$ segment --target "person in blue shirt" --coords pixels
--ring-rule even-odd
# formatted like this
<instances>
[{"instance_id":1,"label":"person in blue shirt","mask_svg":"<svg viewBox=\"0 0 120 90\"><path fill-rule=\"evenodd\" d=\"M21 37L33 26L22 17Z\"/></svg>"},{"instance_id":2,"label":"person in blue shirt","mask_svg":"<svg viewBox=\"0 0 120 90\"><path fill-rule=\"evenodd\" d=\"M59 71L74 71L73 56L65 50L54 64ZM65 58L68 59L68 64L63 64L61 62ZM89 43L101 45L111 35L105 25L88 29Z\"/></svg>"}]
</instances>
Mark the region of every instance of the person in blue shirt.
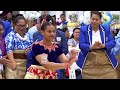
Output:
<instances>
[{"instance_id":1,"label":"person in blue shirt","mask_svg":"<svg viewBox=\"0 0 120 90\"><path fill-rule=\"evenodd\" d=\"M60 26L62 26L62 28L60 29L67 28L67 25L68 21L66 21L66 19L65 14L61 14L60 16L61 22L60 21Z\"/></svg>"},{"instance_id":2,"label":"person in blue shirt","mask_svg":"<svg viewBox=\"0 0 120 90\"><path fill-rule=\"evenodd\" d=\"M12 16L12 11L3 11L2 15L3 13L3 17L4 21L8 21L8 22L12 23L12 18L13 14Z\"/></svg>"},{"instance_id":3,"label":"person in blue shirt","mask_svg":"<svg viewBox=\"0 0 120 90\"><path fill-rule=\"evenodd\" d=\"M62 50L61 46L54 42L54 39L56 35L56 30L55 26L51 23L50 22L46 22L42 24L41 29L41 34L43 35L43 39L41 41L37 41L33 44L32 49L32 53L33 57L32 62L27 62L30 63L30 67L27 70L25 77L25 79L57 79L57 74L56 70L61 69L67 68L67 69L78 59L76 58L77 52L75 50L71 51L70 58L70 60L66 57ZM58 57L61 63L58 63Z\"/></svg>"},{"instance_id":4,"label":"person in blue shirt","mask_svg":"<svg viewBox=\"0 0 120 90\"><path fill-rule=\"evenodd\" d=\"M61 31L58 29L56 29L56 33L55 42L56 42L61 46L62 50L65 55L68 53L68 49L67 40L65 36L65 33ZM39 29L38 31L33 34L33 39L34 43L36 41L41 41L43 39L43 35L41 34L41 30ZM47 18L46 21L48 22L52 21L52 22L56 27L56 23L55 25L54 21L50 15L49 14L46 18ZM65 71L66 70L60 70L60 73L58 69L59 74L58 75L59 77L57 78L63 79L63 75ZM33 59L29 56L32 56L30 52L29 52L27 56L29 58L27 59L29 63L30 61L31 63L31 59ZM38 22L42 23L42 20L45 18L43 16L40 16L39 20L41 20ZM28 68L30 66L28 62L27 65ZM60 64L59 60L58 61Z\"/></svg>"},{"instance_id":5,"label":"person in blue shirt","mask_svg":"<svg viewBox=\"0 0 120 90\"><path fill-rule=\"evenodd\" d=\"M118 61L118 66L116 70L117 70L118 78L120 78L120 31L118 31L117 35L115 37L116 44L114 48L113 47L113 52L116 57Z\"/></svg>"},{"instance_id":6,"label":"person in blue shirt","mask_svg":"<svg viewBox=\"0 0 120 90\"><path fill-rule=\"evenodd\" d=\"M30 38L29 34L26 33L26 26L27 22L25 18L22 16L17 16L14 21L14 30L12 31L6 36L5 40L6 48L6 52L8 56L8 58L11 62L11 66L5 68L6 79L23 79L26 71L26 49L30 47L30 46L33 42Z\"/></svg>"},{"instance_id":7,"label":"person in blue shirt","mask_svg":"<svg viewBox=\"0 0 120 90\"><path fill-rule=\"evenodd\" d=\"M59 43L59 44L62 48L63 51L66 55L68 53L68 49L67 40L65 36L64 32L63 32L58 29L56 31L56 36L55 41ZM35 40L39 41L42 40L43 37L41 33L41 32L40 28L38 31L33 34L33 41L37 41ZM47 15L49 16L45 18L47 18L46 21L50 22L48 21L52 21L55 26L56 24L55 25L54 21L51 16ZM40 20L40 22L41 24L43 19L41 15Z\"/></svg>"},{"instance_id":8,"label":"person in blue shirt","mask_svg":"<svg viewBox=\"0 0 120 90\"><path fill-rule=\"evenodd\" d=\"M106 25L104 26L100 24L102 16L100 12L96 11L91 11L91 17L90 15L91 24L83 26L79 29L81 30L80 32L79 43L79 48L81 49L81 53L80 51L79 56L77 62L76 62L79 67L82 68L82 78L85 79L117 79L116 67L118 66L118 62L113 53L112 49L115 47L116 43L110 31L110 27Z\"/></svg>"},{"instance_id":9,"label":"person in blue shirt","mask_svg":"<svg viewBox=\"0 0 120 90\"><path fill-rule=\"evenodd\" d=\"M0 23L0 79L4 79L3 78L5 79L4 67L5 66L10 66L11 64L11 62L7 59L6 50L5 38L2 38L3 30L3 24L1 20ZM4 66L3 66L3 65L4 65Z\"/></svg>"},{"instance_id":10,"label":"person in blue shirt","mask_svg":"<svg viewBox=\"0 0 120 90\"><path fill-rule=\"evenodd\" d=\"M5 38L7 34L11 32L12 30L13 32L12 26L11 28L11 23L10 22L1 20L3 24L3 29L4 29L2 37Z\"/></svg>"}]
</instances>

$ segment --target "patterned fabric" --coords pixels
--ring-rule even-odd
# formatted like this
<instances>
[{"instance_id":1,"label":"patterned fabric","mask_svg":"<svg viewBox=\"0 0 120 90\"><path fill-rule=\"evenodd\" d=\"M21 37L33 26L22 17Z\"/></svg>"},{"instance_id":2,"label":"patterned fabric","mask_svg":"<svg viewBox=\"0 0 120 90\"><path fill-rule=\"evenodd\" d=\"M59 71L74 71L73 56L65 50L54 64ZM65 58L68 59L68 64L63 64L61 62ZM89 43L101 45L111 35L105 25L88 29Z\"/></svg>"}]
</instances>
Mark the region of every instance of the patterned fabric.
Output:
<instances>
[{"instance_id":1,"label":"patterned fabric","mask_svg":"<svg viewBox=\"0 0 120 90\"><path fill-rule=\"evenodd\" d=\"M24 79L24 78L26 71L26 64L27 60L25 59L14 59L17 65L17 67L15 71L11 70L9 67L5 67L5 73L6 79ZM14 53L16 53L21 54L21 53L25 54L24 51L25 50L15 50Z\"/></svg>"},{"instance_id":2,"label":"patterned fabric","mask_svg":"<svg viewBox=\"0 0 120 90\"><path fill-rule=\"evenodd\" d=\"M115 36L116 45L113 49L113 53L116 55L119 55L120 53L120 30L117 35L118 36Z\"/></svg>"},{"instance_id":3,"label":"patterned fabric","mask_svg":"<svg viewBox=\"0 0 120 90\"><path fill-rule=\"evenodd\" d=\"M116 57L118 61L118 65L116 69L119 80L120 78L120 55L117 55Z\"/></svg>"},{"instance_id":4,"label":"patterned fabric","mask_svg":"<svg viewBox=\"0 0 120 90\"><path fill-rule=\"evenodd\" d=\"M78 43L73 39L69 39L68 41L68 45L71 44L74 46L72 47L76 47Z\"/></svg>"},{"instance_id":5,"label":"patterned fabric","mask_svg":"<svg viewBox=\"0 0 120 90\"><path fill-rule=\"evenodd\" d=\"M57 79L57 72L55 71L47 70L43 67L41 66L37 66L37 68L34 64L34 66L30 66L27 70L27 74L26 74L24 79Z\"/></svg>"},{"instance_id":6,"label":"patterned fabric","mask_svg":"<svg viewBox=\"0 0 120 90\"><path fill-rule=\"evenodd\" d=\"M28 61L27 64L29 64L29 65L40 65L40 63L38 62L35 57L38 55L45 53L44 54L48 54L48 60L49 62L55 62L56 63L58 62L58 58L60 55L63 54L62 48L59 45L56 44L55 47L53 48L53 50L50 49L51 51L50 53L49 50L45 48L44 47L43 45L41 46L39 42L36 42L35 44L34 43L32 48L32 55L34 56L32 58L30 62ZM54 46L54 44L51 45ZM55 51L54 51L54 48L55 48ZM56 45L58 46L56 47ZM50 47L51 48L51 47ZM57 47L58 47L58 48Z\"/></svg>"},{"instance_id":7,"label":"patterned fabric","mask_svg":"<svg viewBox=\"0 0 120 90\"><path fill-rule=\"evenodd\" d=\"M30 40L30 35L26 33L27 37L27 40L25 41L20 40L17 36L15 32L16 31L12 31L6 36L5 40L6 46L6 52L8 53L9 50L12 50L13 51L17 49L18 50L23 50L29 47L32 43L33 42L31 38Z\"/></svg>"},{"instance_id":8,"label":"patterned fabric","mask_svg":"<svg viewBox=\"0 0 120 90\"><path fill-rule=\"evenodd\" d=\"M5 39L4 38L0 38L0 48L2 51L2 56L6 55L6 49L5 51L6 46L5 43Z\"/></svg>"},{"instance_id":9,"label":"patterned fabric","mask_svg":"<svg viewBox=\"0 0 120 90\"><path fill-rule=\"evenodd\" d=\"M106 57L106 53L102 50L98 51L100 50L93 52L89 52L85 63L82 71L82 79L117 79L117 76L116 69L113 68L107 56Z\"/></svg>"},{"instance_id":10,"label":"patterned fabric","mask_svg":"<svg viewBox=\"0 0 120 90\"><path fill-rule=\"evenodd\" d=\"M34 26L30 28L27 33L29 34L31 39L33 40L33 34L38 31L37 26Z\"/></svg>"}]
</instances>

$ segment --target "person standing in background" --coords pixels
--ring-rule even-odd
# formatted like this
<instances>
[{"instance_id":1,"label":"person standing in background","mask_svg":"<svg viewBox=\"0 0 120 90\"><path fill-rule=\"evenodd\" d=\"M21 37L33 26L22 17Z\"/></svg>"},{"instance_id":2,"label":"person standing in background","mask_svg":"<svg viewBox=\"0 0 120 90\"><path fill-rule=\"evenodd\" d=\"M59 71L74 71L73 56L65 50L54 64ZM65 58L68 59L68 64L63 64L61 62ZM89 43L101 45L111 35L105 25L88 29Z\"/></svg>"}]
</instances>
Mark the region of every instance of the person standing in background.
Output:
<instances>
[{"instance_id":1,"label":"person standing in background","mask_svg":"<svg viewBox=\"0 0 120 90\"><path fill-rule=\"evenodd\" d=\"M106 25L105 26L101 25L101 20L102 16L100 12L98 11L91 11L90 19L91 23L91 24L83 26L80 29L79 46L81 50L81 52L79 54L78 59L76 63L81 69L82 67L82 79L117 79L116 67L118 66L118 62L113 53L112 49L115 47L116 43L110 31L110 27Z\"/></svg>"}]
</instances>

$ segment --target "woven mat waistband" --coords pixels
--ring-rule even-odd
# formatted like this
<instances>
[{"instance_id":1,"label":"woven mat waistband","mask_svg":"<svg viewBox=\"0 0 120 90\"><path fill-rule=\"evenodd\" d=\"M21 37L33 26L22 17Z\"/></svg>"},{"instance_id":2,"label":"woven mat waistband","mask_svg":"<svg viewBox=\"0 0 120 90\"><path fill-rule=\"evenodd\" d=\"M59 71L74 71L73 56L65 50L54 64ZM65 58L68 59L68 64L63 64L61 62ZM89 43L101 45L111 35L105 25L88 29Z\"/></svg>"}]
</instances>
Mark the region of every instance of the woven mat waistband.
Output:
<instances>
[{"instance_id":1,"label":"woven mat waistband","mask_svg":"<svg viewBox=\"0 0 120 90\"><path fill-rule=\"evenodd\" d=\"M25 55L25 50L14 50L13 54L14 53L24 53Z\"/></svg>"},{"instance_id":2,"label":"woven mat waistband","mask_svg":"<svg viewBox=\"0 0 120 90\"><path fill-rule=\"evenodd\" d=\"M47 69L42 66L35 65L31 65L30 67L35 68L42 70L49 70Z\"/></svg>"}]
</instances>

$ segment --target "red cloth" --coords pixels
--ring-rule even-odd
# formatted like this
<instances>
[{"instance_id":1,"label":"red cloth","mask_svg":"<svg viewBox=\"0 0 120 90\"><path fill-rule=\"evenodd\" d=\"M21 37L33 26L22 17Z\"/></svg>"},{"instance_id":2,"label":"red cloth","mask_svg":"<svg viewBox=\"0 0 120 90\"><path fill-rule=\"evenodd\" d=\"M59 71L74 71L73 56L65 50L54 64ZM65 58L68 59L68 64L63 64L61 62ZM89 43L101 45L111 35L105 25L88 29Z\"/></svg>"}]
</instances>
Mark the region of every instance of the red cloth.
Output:
<instances>
[{"instance_id":1,"label":"red cloth","mask_svg":"<svg viewBox=\"0 0 120 90\"><path fill-rule=\"evenodd\" d=\"M69 72L68 68L66 68L66 72L65 76L69 76Z\"/></svg>"},{"instance_id":2,"label":"red cloth","mask_svg":"<svg viewBox=\"0 0 120 90\"><path fill-rule=\"evenodd\" d=\"M52 72L48 70L44 70L36 68L34 68L30 66L27 70L27 72L32 73L35 75L37 75L39 78L40 80L40 78L45 79L56 79L57 75L57 72L56 71L52 71Z\"/></svg>"}]
</instances>

